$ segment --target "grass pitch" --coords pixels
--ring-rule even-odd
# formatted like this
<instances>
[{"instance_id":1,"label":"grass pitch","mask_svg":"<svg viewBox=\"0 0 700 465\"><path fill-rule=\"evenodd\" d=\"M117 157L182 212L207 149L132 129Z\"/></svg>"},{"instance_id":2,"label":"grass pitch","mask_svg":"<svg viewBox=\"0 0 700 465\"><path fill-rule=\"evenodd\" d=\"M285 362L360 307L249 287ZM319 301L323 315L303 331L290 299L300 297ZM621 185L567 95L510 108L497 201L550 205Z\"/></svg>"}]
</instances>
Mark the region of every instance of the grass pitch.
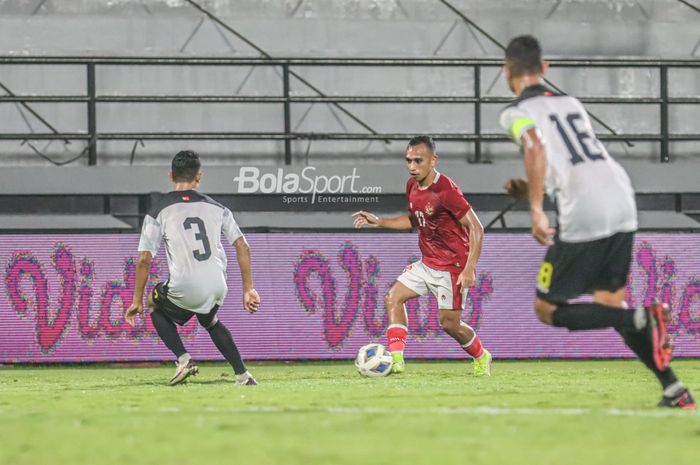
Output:
<instances>
[{"instance_id":1,"label":"grass pitch","mask_svg":"<svg viewBox=\"0 0 700 465\"><path fill-rule=\"evenodd\" d=\"M700 413L654 409L661 393L654 378L637 361L553 362L521 361L495 362L493 378L475 379L464 362L408 362L406 374L380 379L365 379L356 374L351 362L325 363L253 364L249 367L261 384L256 387L236 387L230 368L222 364L200 364L200 374L185 385L170 387L165 384L174 370L171 365L151 368L77 367L0 367L0 465L66 464L254 464L258 465L333 464L519 464L697 464L700 456ZM675 361L675 371L700 395L700 361Z\"/></svg>"}]
</instances>

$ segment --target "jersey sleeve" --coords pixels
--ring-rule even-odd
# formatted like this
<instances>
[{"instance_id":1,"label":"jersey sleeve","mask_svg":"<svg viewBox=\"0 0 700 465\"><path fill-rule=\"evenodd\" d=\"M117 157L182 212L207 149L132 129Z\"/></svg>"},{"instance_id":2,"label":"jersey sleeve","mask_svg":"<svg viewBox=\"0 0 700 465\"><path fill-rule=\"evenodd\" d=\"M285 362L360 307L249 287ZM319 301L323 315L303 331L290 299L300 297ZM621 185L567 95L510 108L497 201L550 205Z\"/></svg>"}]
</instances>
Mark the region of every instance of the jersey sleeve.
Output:
<instances>
[{"instance_id":1,"label":"jersey sleeve","mask_svg":"<svg viewBox=\"0 0 700 465\"><path fill-rule=\"evenodd\" d=\"M471 206L465 198L458 186L453 184L450 188L443 191L443 205L457 220L461 220L471 209Z\"/></svg>"},{"instance_id":2,"label":"jersey sleeve","mask_svg":"<svg viewBox=\"0 0 700 465\"><path fill-rule=\"evenodd\" d=\"M146 215L143 224L138 249L139 252L146 251L150 252L153 257L155 257L160 245L163 235L163 228L157 217L155 218L150 215Z\"/></svg>"},{"instance_id":3,"label":"jersey sleeve","mask_svg":"<svg viewBox=\"0 0 700 465\"><path fill-rule=\"evenodd\" d=\"M227 208L225 208L223 214L222 227L222 231L227 240L232 244L239 238L243 236L243 234L235 220L231 211Z\"/></svg>"},{"instance_id":4,"label":"jersey sleeve","mask_svg":"<svg viewBox=\"0 0 700 465\"><path fill-rule=\"evenodd\" d=\"M527 130L531 128L537 128L536 121L522 109L517 106L509 106L502 111L500 118L500 123L502 127L512 138L516 144L520 145L522 134Z\"/></svg>"}]
</instances>

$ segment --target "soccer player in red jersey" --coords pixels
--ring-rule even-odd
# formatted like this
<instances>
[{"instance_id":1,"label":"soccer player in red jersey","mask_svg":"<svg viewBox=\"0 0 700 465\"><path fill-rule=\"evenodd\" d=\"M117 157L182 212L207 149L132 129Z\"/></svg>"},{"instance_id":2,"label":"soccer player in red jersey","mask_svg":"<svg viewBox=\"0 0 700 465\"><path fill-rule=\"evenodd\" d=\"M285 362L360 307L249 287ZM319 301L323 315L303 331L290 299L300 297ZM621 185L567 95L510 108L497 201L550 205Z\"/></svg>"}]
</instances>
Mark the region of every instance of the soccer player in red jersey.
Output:
<instances>
[{"instance_id":1,"label":"soccer player in red jersey","mask_svg":"<svg viewBox=\"0 0 700 465\"><path fill-rule=\"evenodd\" d=\"M490 376L492 356L482 345L474 330L460 319L464 306L467 289L474 285L476 277L476 266L482 250L483 226L457 185L449 178L435 170L438 159L432 138L428 136L416 136L409 141L405 158L410 177L406 185L409 214L391 218L381 218L369 212L359 211L354 214L354 227L359 228L366 226L400 230L418 229L422 260L410 264L398 278L384 298L389 318L387 333L389 346L393 359L392 373L401 373L406 369L403 355L408 333L406 309L404 305L406 301L431 292L437 298L439 309L439 321L445 332L455 339L474 360L474 373L478 376Z\"/></svg>"}]
</instances>

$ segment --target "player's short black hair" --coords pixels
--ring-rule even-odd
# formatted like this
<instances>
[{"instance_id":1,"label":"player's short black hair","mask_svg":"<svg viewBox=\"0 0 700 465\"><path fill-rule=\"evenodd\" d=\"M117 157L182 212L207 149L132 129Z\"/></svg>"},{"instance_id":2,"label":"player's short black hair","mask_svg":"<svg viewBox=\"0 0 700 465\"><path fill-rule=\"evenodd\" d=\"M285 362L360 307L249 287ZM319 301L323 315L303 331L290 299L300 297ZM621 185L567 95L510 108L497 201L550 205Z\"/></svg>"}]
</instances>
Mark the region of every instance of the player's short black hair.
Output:
<instances>
[{"instance_id":1,"label":"player's short black hair","mask_svg":"<svg viewBox=\"0 0 700 465\"><path fill-rule=\"evenodd\" d=\"M531 35L522 35L512 39L509 43L506 49L505 54L506 63L511 72L512 76L516 77L527 74L534 74L542 72L543 67L542 56L542 49L537 39Z\"/></svg>"},{"instance_id":2,"label":"player's short black hair","mask_svg":"<svg viewBox=\"0 0 700 465\"><path fill-rule=\"evenodd\" d=\"M409 140L407 149L419 145L424 144L429 148L431 152L435 152L435 143L430 135L419 135L413 137Z\"/></svg>"},{"instance_id":3,"label":"player's short black hair","mask_svg":"<svg viewBox=\"0 0 700 465\"><path fill-rule=\"evenodd\" d=\"M173 182L192 182L200 171L201 165L199 156L196 152L189 150L184 150L177 153L174 157L171 164L172 178Z\"/></svg>"}]
</instances>

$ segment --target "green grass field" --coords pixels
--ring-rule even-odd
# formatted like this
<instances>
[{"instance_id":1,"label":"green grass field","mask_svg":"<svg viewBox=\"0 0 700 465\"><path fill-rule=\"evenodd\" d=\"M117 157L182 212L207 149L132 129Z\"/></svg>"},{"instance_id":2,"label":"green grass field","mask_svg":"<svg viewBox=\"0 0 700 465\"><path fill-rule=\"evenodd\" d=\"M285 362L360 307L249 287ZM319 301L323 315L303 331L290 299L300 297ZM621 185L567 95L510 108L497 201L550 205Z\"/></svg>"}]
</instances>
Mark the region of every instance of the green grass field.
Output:
<instances>
[{"instance_id":1,"label":"green grass field","mask_svg":"<svg viewBox=\"0 0 700 465\"><path fill-rule=\"evenodd\" d=\"M276 464L519 464L697 464L700 460L700 413L654 409L660 394L656 381L636 361L554 362L522 361L495 362L493 378L475 379L464 362L409 362L406 374L373 380L359 377L350 362L331 363L252 364L250 368L261 384L256 387L236 387L229 367L222 364L201 364L199 375L186 384L170 388L165 383L174 369L170 365L152 368L76 367L0 367L0 463L4 465L73 464ZM700 361L675 361L676 372L700 394Z\"/></svg>"}]
</instances>

